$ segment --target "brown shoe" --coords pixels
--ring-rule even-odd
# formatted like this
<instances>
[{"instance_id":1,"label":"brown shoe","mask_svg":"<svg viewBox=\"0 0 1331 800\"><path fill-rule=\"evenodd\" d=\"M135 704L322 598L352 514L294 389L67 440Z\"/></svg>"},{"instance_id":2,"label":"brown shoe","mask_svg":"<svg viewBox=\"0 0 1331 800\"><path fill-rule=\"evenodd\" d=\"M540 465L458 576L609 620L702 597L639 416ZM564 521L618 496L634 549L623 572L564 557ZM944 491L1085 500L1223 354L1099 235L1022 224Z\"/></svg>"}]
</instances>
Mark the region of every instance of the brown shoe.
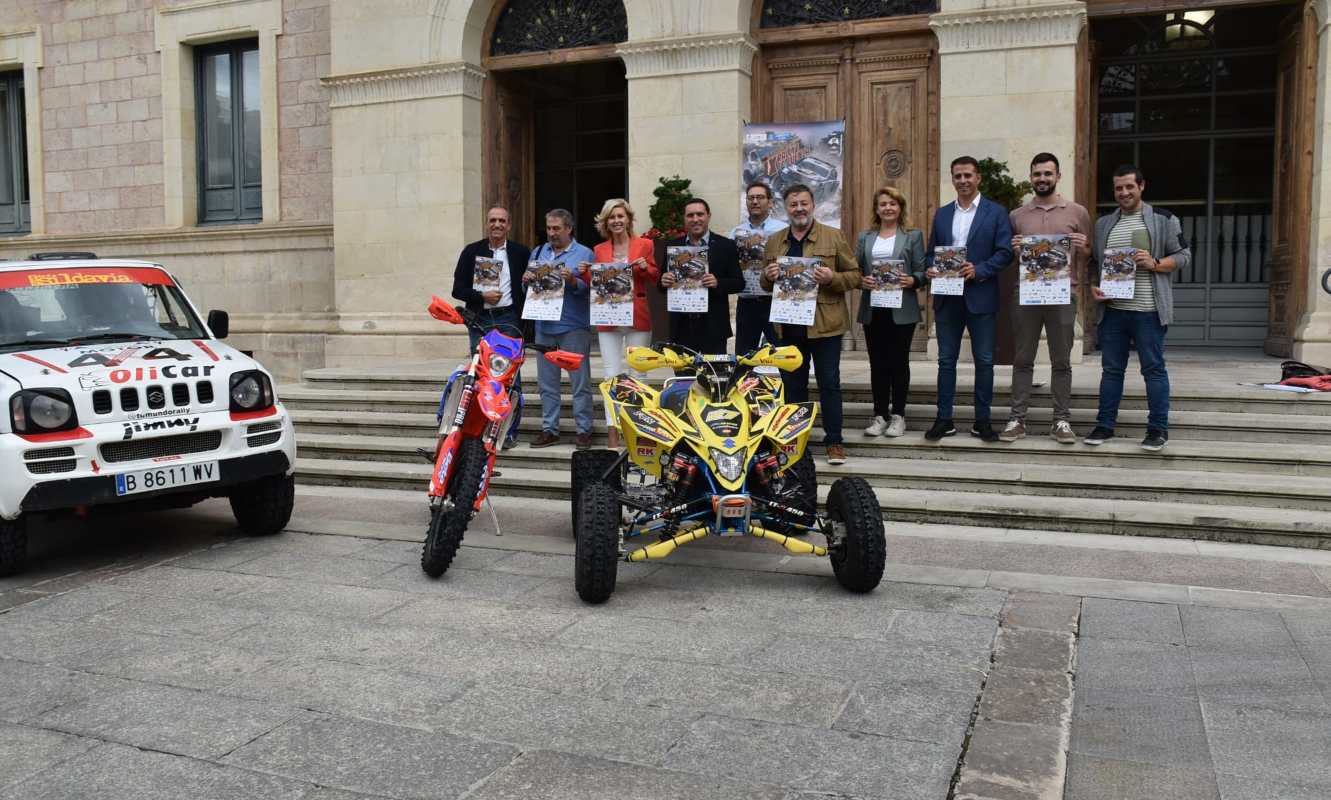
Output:
<instances>
[{"instance_id":1,"label":"brown shoe","mask_svg":"<svg viewBox=\"0 0 1331 800\"><path fill-rule=\"evenodd\" d=\"M587 450L591 448L592 442L592 437L590 433L578 433L575 437L575 448L579 450Z\"/></svg>"},{"instance_id":2,"label":"brown shoe","mask_svg":"<svg viewBox=\"0 0 1331 800\"><path fill-rule=\"evenodd\" d=\"M840 465L846 463L846 454L844 446L840 444L830 444L826 446L827 461L831 465Z\"/></svg>"},{"instance_id":3,"label":"brown shoe","mask_svg":"<svg viewBox=\"0 0 1331 800\"><path fill-rule=\"evenodd\" d=\"M549 431L542 430L530 443L530 447L535 448L542 448L560 444L560 437L557 433L553 433Z\"/></svg>"}]
</instances>

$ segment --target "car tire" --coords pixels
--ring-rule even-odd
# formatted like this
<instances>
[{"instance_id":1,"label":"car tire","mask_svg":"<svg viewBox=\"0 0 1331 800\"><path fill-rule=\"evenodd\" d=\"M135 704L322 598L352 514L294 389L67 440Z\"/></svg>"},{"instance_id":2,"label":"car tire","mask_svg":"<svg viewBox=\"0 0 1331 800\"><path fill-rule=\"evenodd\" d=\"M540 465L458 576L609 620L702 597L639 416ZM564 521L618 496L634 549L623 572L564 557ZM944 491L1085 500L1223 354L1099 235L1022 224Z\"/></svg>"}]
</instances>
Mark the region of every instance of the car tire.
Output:
<instances>
[{"instance_id":1,"label":"car tire","mask_svg":"<svg viewBox=\"0 0 1331 800\"><path fill-rule=\"evenodd\" d=\"M581 522L576 532L575 563L575 587L578 595L585 602L592 604L604 603L614 593L619 556L619 537L620 509L615 490L603 483L594 483L584 488L579 501L580 507L579 515Z\"/></svg>"},{"instance_id":2,"label":"car tire","mask_svg":"<svg viewBox=\"0 0 1331 800\"><path fill-rule=\"evenodd\" d=\"M835 523L845 524L845 534L832 550L830 556L835 576L840 584L849 591L860 593L870 592L880 583L885 567L887 549L880 507L872 488L862 477L847 477L839 479L832 484L828 499L828 516Z\"/></svg>"},{"instance_id":3,"label":"car tire","mask_svg":"<svg viewBox=\"0 0 1331 800\"><path fill-rule=\"evenodd\" d=\"M14 575L23 571L26 565L27 551L27 540L26 521L25 517L21 516L13 520L6 520L0 519L0 577Z\"/></svg>"},{"instance_id":4,"label":"car tire","mask_svg":"<svg viewBox=\"0 0 1331 800\"><path fill-rule=\"evenodd\" d=\"M290 521L294 505L294 475L275 475L244 484L232 492L229 498L234 517L242 532L249 536L267 536L281 532Z\"/></svg>"},{"instance_id":5,"label":"car tire","mask_svg":"<svg viewBox=\"0 0 1331 800\"><path fill-rule=\"evenodd\" d=\"M452 507L446 510L442 507L433 509L421 558L421 569L432 578L438 578L447 571L459 548L472 515L472 509L479 493L489 455L481 439L463 439L459 446L454 476L448 488L448 495L452 501Z\"/></svg>"},{"instance_id":6,"label":"car tire","mask_svg":"<svg viewBox=\"0 0 1331 800\"><path fill-rule=\"evenodd\" d=\"M599 480L602 475L619 457L618 451L603 449L577 451L573 453L570 471L571 483L571 512L572 530L575 536L579 526L579 498L583 489L587 486ZM617 491L621 488L622 481L619 475L612 475L610 486Z\"/></svg>"}]
</instances>

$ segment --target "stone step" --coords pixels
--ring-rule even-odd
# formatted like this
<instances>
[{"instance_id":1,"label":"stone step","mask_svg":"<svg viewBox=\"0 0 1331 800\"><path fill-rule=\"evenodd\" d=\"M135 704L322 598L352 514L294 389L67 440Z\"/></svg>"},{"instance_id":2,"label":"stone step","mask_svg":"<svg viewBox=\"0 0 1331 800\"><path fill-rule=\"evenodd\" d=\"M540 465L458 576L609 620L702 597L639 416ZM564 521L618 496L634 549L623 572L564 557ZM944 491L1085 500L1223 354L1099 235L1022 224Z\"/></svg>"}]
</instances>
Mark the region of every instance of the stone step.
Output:
<instances>
[{"instance_id":1,"label":"stone step","mask_svg":"<svg viewBox=\"0 0 1331 800\"><path fill-rule=\"evenodd\" d=\"M1240 414L1217 412L1177 411L1170 415L1170 434L1172 440L1200 440L1317 445L1331 444L1331 416L1314 415ZM397 435L403 433L430 435L437 429L434 402L391 405L385 411L340 407L335 399L289 398L285 400L297 426L311 433L341 433L355 435ZM872 420L872 405L864 403L846 403L844 407L844 425L847 437L864 436L861 432ZM1141 438L1146 432L1147 412L1142 410L1120 411L1117 434L1126 438ZM1052 411L1047 408L1034 408L1027 414L1028 436L1045 436L1052 422ZM912 433L918 434L930 424L935 409L922 405L909 405L906 411ZM1078 435L1086 435L1095 425L1095 409L1073 409L1072 424ZM538 429L539 403L535 398L527 397L529 404L520 429L533 432ZM955 411L958 420L972 419L971 407L958 406ZM571 402L565 400L560 418L571 419ZM1000 430L1005 421L1001 416L994 420ZM356 406L373 404L367 401L351 403ZM603 429L598 417L598 430Z\"/></svg>"},{"instance_id":2,"label":"stone step","mask_svg":"<svg viewBox=\"0 0 1331 800\"><path fill-rule=\"evenodd\" d=\"M1127 535L1146 535L1331 549L1331 521L1315 511L1262 507L1077 496L1069 497L1028 494L1006 494L894 486L875 488L886 521L918 522ZM297 479L304 484L419 490L423 497L431 469L427 464L334 461L306 456L297 460ZM496 495L554 497L568 497L567 475L546 469L525 469L500 462L492 487ZM820 496L825 498L827 487L835 477L831 467L820 475Z\"/></svg>"},{"instance_id":3,"label":"stone step","mask_svg":"<svg viewBox=\"0 0 1331 800\"><path fill-rule=\"evenodd\" d=\"M871 484L884 487L992 492L1002 494L1031 494L1072 498L1084 497L1171 502L1204 502L1284 508L1331 510L1331 496L1326 491L1326 477L1277 473L1231 472L1206 472L1177 467L1154 468L1149 462L1123 466L1090 463L1032 463L1024 460L981 465L968 461L903 458L852 458L843 466L822 464L820 452L819 473L830 477L863 475ZM353 465L364 463L421 466L428 478L428 466L415 451L419 447L430 448L428 438L334 436L302 433L296 439L301 456ZM573 449L570 438L558 445L537 449L522 445L501 453L499 467L543 472L565 482Z\"/></svg>"},{"instance_id":4,"label":"stone step","mask_svg":"<svg viewBox=\"0 0 1331 800\"><path fill-rule=\"evenodd\" d=\"M447 375L427 381L388 376L371 380L312 378L315 371L306 372L306 383L279 387L282 400L320 404L345 403L335 407L355 407L377 410L391 406L414 405L421 411L436 407ZM1171 411L1197 411L1331 417L1331 393L1293 394L1245 386L1181 386L1172 387L1170 402ZM931 375L929 381L913 380L908 397L908 404L934 407L938 398ZM846 380L842 382L843 403L872 403L870 384L862 380ZM996 379L992 405L996 418L1005 419L1011 398L1007 379ZM1098 389L1074 387L1069 405L1075 409L1098 409ZM1124 392L1120 410L1146 410L1147 402L1144 390L1130 386ZM1033 388L1031 402L1032 409L1049 408L1053 404L1050 390L1046 384ZM957 403L969 403L973 396L973 384L960 380L956 394ZM528 375L527 393L530 401L536 402L534 376ZM560 393L567 398L570 388L566 380ZM819 399L816 386L811 385L811 399Z\"/></svg>"}]
</instances>

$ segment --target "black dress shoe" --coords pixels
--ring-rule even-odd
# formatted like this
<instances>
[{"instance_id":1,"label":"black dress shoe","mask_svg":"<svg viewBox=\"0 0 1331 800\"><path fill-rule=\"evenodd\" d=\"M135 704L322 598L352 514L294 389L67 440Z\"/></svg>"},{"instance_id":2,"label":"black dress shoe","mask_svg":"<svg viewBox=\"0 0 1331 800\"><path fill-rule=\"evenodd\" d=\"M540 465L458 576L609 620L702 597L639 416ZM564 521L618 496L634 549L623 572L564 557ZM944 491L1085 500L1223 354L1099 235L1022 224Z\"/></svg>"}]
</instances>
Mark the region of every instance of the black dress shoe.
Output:
<instances>
[{"instance_id":1,"label":"black dress shoe","mask_svg":"<svg viewBox=\"0 0 1331 800\"><path fill-rule=\"evenodd\" d=\"M937 441L945 437L956 435L956 430L951 419L935 419L935 421L932 426L925 434L926 441Z\"/></svg>"},{"instance_id":2,"label":"black dress shoe","mask_svg":"<svg viewBox=\"0 0 1331 800\"><path fill-rule=\"evenodd\" d=\"M991 423L988 420L975 422L970 431L971 435L979 438L985 442L996 442L1000 440L999 434L993 430Z\"/></svg>"}]
</instances>

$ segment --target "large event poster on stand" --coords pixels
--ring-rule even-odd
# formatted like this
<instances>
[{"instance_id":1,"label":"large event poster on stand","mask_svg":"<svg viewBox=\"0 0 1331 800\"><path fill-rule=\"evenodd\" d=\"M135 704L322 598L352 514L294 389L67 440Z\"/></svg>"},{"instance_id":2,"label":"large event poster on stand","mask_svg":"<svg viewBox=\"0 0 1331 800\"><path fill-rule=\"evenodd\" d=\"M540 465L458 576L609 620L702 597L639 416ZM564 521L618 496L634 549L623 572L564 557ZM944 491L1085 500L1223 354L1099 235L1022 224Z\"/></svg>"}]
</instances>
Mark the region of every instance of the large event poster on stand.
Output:
<instances>
[{"instance_id":1,"label":"large event poster on stand","mask_svg":"<svg viewBox=\"0 0 1331 800\"><path fill-rule=\"evenodd\" d=\"M814 271L821 263L821 259L784 256L775 260L779 273L774 283L773 300L769 320L776 323L808 326L814 324L818 291L818 286L814 278Z\"/></svg>"},{"instance_id":2,"label":"large event poster on stand","mask_svg":"<svg viewBox=\"0 0 1331 800\"><path fill-rule=\"evenodd\" d=\"M591 264L591 306L590 321L592 325L617 326L632 326L634 306L632 269L627 262L610 262Z\"/></svg>"},{"instance_id":3,"label":"large event poster on stand","mask_svg":"<svg viewBox=\"0 0 1331 800\"><path fill-rule=\"evenodd\" d=\"M1020 272L1019 304L1023 306L1052 305L1065 305L1071 303L1071 265L1072 243L1067 235L1026 235L1021 238L1018 249Z\"/></svg>"},{"instance_id":4,"label":"large event poster on stand","mask_svg":"<svg viewBox=\"0 0 1331 800\"><path fill-rule=\"evenodd\" d=\"M934 295L960 296L964 294L964 279L959 272L967 260L967 248L963 246L936 246L933 266L937 274L931 281L930 291Z\"/></svg>"},{"instance_id":5,"label":"large event poster on stand","mask_svg":"<svg viewBox=\"0 0 1331 800\"><path fill-rule=\"evenodd\" d=\"M795 184L804 184L813 191L815 204L814 216L820 222L834 228L841 227L841 185L844 172L843 161L845 120L787 123L746 123L742 148L742 187L759 180L771 188L773 196L771 216L779 221L786 222L783 199L785 188ZM742 190L739 201L741 220L748 215Z\"/></svg>"},{"instance_id":6,"label":"large event poster on stand","mask_svg":"<svg viewBox=\"0 0 1331 800\"><path fill-rule=\"evenodd\" d=\"M551 261L529 261L525 274L531 276L527 283L526 297L523 308L522 318L527 320L544 321L557 321L561 319L564 296L565 281L562 276L559 263Z\"/></svg>"},{"instance_id":7,"label":"large event poster on stand","mask_svg":"<svg viewBox=\"0 0 1331 800\"><path fill-rule=\"evenodd\" d=\"M667 250L667 269L675 278L675 284L668 289L668 312L703 313L708 312L708 290L702 286L702 279L709 271L708 247L682 246L669 246Z\"/></svg>"}]
</instances>

